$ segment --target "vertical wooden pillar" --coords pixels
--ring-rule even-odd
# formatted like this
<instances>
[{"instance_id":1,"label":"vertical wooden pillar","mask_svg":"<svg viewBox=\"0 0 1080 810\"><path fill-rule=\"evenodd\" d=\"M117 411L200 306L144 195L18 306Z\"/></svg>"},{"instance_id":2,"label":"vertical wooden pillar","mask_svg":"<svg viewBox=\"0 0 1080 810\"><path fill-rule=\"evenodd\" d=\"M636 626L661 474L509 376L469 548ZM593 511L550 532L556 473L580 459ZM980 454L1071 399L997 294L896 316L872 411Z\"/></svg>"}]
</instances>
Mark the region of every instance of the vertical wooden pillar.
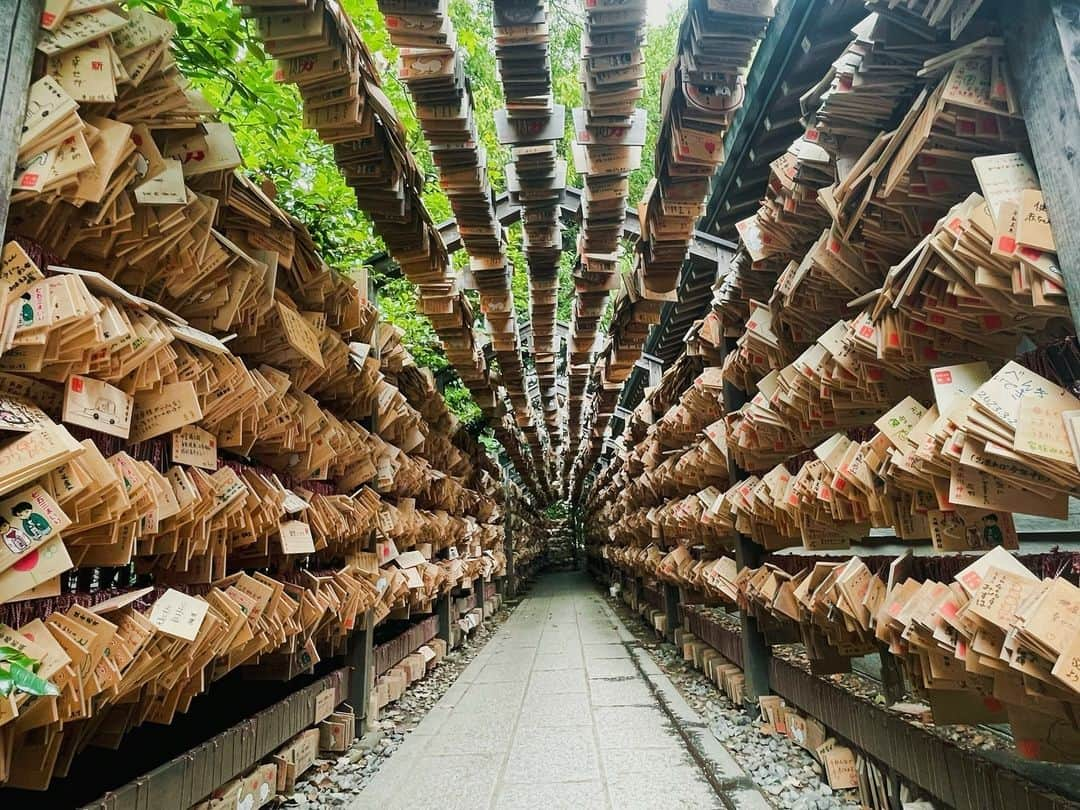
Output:
<instances>
[{"instance_id":1,"label":"vertical wooden pillar","mask_svg":"<svg viewBox=\"0 0 1080 810\"><path fill-rule=\"evenodd\" d=\"M648 387L654 387L660 384L663 373L663 361L659 358L653 355L643 352L640 359L634 364L645 371L648 375Z\"/></svg>"},{"instance_id":2,"label":"vertical wooden pillar","mask_svg":"<svg viewBox=\"0 0 1080 810\"><path fill-rule=\"evenodd\" d=\"M7 0L0 15L0 244L3 244L9 206L11 179L14 175L20 139L25 119L27 96L40 26L44 0Z\"/></svg>"},{"instance_id":3,"label":"vertical wooden pillar","mask_svg":"<svg viewBox=\"0 0 1080 810\"><path fill-rule=\"evenodd\" d=\"M890 705L901 701L906 693L905 684L903 672L899 662L899 658L889 653L887 645L879 644L879 656L881 667L882 688L886 699Z\"/></svg>"},{"instance_id":4,"label":"vertical wooden pillar","mask_svg":"<svg viewBox=\"0 0 1080 810\"><path fill-rule=\"evenodd\" d=\"M442 639L447 645L447 650L451 649L453 645L452 622L452 602L453 598L451 593L447 592L439 597L436 601L436 612L438 619L438 638Z\"/></svg>"},{"instance_id":5,"label":"vertical wooden pillar","mask_svg":"<svg viewBox=\"0 0 1080 810\"><path fill-rule=\"evenodd\" d=\"M504 590L504 597L511 600L516 595L517 587L514 556L513 532L509 523L506 517L504 517L504 551L506 558L506 582Z\"/></svg>"},{"instance_id":6,"label":"vertical wooden pillar","mask_svg":"<svg viewBox=\"0 0 1080 810\"><path fill-rule=\"evenodd\" d=\"M679 587L663 582L666 623L666 636L669 641L674 643L676 628L680 627L679 606Z\"/></svg>"},{"instance_id":7,"label":"vertical wooden pillar","mask_svg":"<svg viewBox=\"0 0 1080 810\"><path fill-rule=\"evenodd\" d=\"M674 644L675 632L676 628L680 626L679 607L679 591L678 587L663 583L665 622L666 620L666 638ZM660 384L663 374L663 360L643 351L641 357L636 364L648 373L648 387L653 388Z\"/></svg>"},{"instance_id":8,"label":"vertical wooden pillar","mask_svg":"<svg viewBox=\"0 0 1080 810\"><path fill-rule=\"evenodd\" d=\"M757 705L759 696L770 694L769 675L769 665L771 650L758 626L757 620L740 609L741 641L745 682L745 693L744 700L747 705ZM745 566L760 567L763 549L749 537L739 534L736 541L736 561L739 571ZM730 413L743 406L746 400L745 393L729 383L725 382L723 391L724 413ZM729 458L729 477L733 483L746 477L745 473L733 460ZM736 338L724 337L725 353L735 350Z\"/></svg>"},{"instance_id":9,"label":"vertical wooden pillar","mask_svg":"<svg viewBox=\"0 0 1080 810\"><path fill-rule=\"evenodd\" d=\"M888 782L887 789L887 797L889 802L890 810L902 810L905 803L901 801L901 781L898 773L889 766L887 773L887 778Z\"/></svg>"},{"instance_id":10,"label":"vertical wooden pillar","mask_svg":"<svg viewBox=\"0 0 1080 810\"><path fill-rule=\"evenodd\" d=\"M769 667L771 650L759 628L755 618L740 609L741 639L745 683L744 704L757 706L759 696L770 694ZM761 547L755 543L750 538L739 534L736 547L736 562L740 571L744 566L757 567L761 562Z\"/></svg>"},{"instance_id":11,"label":"vertical wooden pillar","mask_svg":"<svg viewBox=\"0 0 1080 810\"><path fill-rule=\"evenodd\" d=\"M1080 323L1080 4L1072 0L1018 0L998 6L1005 38L1010 71L1017 85L1017 95L1024 118L1051 225L1074 323Z\"/></svg>"},{"instance_id":12,"label":"vertical wooden pillar","mask_svg":"<svg viewBox=\"0 0 1080 810\"><path fill-rule=\"evenodd\" d=\"M373 642L374 632L373 610L369 609L364 615L362 628L354 631L350 637L348 657L348 663L352 670L350 677L349 698L359 716L367 718L369 698L373 684L374 672Z\"/></svg>"}]
</instances>

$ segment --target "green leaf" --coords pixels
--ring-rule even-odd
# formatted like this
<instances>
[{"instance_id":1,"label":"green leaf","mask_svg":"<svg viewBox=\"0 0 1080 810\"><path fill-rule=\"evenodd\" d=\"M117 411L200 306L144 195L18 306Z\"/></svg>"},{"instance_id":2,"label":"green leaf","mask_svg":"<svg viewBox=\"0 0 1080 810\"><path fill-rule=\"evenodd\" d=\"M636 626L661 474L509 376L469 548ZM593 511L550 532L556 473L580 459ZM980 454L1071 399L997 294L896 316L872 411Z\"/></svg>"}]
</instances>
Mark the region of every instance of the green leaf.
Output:
<instances>
[{"instance_id":1,"label":"green leaf","mask_svg":"<svg viewBox=\"0 0 1080 810\"><path fill-rule=\"evenodd\" d=\"M7 646L0 646L0 662L12 662L21 666L32 668L36 668L36 662L24 653L14 648Z\"/></svg>"},{"instance_id":2,"label":"green leaf","mask_svg":"<svg viewBox=\"0 0 1080 810\"><path fill-rule=\"evenodd\" d=\"M9 673L14 689L20 692L36 696L56 696L60 694L59 690L54 684L35 674L32 670L11 662L9 669ZM0 683L0 691L4 687Z\"/></svg>"}]
</instances>

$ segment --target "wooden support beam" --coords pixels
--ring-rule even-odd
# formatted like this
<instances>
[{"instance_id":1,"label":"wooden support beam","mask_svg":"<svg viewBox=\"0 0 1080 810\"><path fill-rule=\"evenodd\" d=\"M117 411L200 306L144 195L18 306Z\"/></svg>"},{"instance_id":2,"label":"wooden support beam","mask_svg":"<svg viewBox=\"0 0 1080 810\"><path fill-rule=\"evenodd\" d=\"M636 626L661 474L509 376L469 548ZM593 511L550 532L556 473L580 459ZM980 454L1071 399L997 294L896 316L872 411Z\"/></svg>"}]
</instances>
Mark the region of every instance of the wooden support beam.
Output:
<instances>
[{"instance_id":1,"label":"wooden support beam","mask_svg":"<svg viewBox=\"0 0 1080 810\"><path fill-rule=\"evenodd\" d=\"M666 623L666 636L667 640L673 643L675 638L675 631L680 625L679 602L680 593L678 587L667 583L663 583L664 599Z\"/></svg>"},{"instance_id":2,"label":"wooden support beam","mask_svg":"<svg viewBox=\"0 0 1080 810\"><path fill-rule=\"evenodd\" d=\"M438 618L438 626L437 637L443 640L446 644L449 651L453 646L452 617L452 602L453 598L450 592L442 595L436 600L435 611Z\"/></svg>"},{"instance_id":3,"label":"wooden support beam","mask_svg":"<svg viewBox=\"0 0 1080 810\"><path fill-rule=\"evenodd\" d=\"M744 610L740 610L742 661L745 684L744 704L749 708L757 706L759 697L770 694L769 668L771 657L771 650L758 626L757 620ZM747 536L739 533L735 544L737 570L747 567L755 568L761 565L764 549ZM746 399L745 392L726 381L723 390L724 413L731 413L744 405ZM733 460L729 458L729 479L734 483L745 478L745 473ZM724 337L724 353L736 351L736 337Z\"/></svg>"},{"instance_id":4,"label":"wooden support beam","mask_svg":"<svg viewBox=\"0 0 1080 810\"><path fill-rule=\"evenodd\" d=\"M643 352L641 357L635 363L635 367L639 368L644 372L648 374L648 386L653 387L659 384L663 373L663 363L659 358Z\"/></svg>"},{"instance_id":5,"label":"wooden support beam","mask_svg":"<svg viewBox=\"0 0 1080 810\"><path fill-rule=\"evenodd\" d=\"M318 697L325 689L334 689L336 704L350 699L346 691L349 672L343 667L289 693L211 736L205 737L171 760L122 784L117 783L129 779L131 768L122 753L107 765L98 767L88 776L85 770L50 787L49 792L31 794L23 801L9 797L12 791L6 791L4 807L79 808L86 810L187 810L229 781L247 771L297 734L311 726ZM153 738L148 738L144 728L140 742L145 748L167 750L177 747L167 735L177 733L175 727L155 726ZM205 709L196 708L199 720L198 729L210 733L236 714L226 709L209 719ZM108 792L90 803L84 803L85 791L99 784ZM138 751L129 758L140 762ZM246 705L244 697L238 697L239 705ZM194 724L188 722L189 734Z\"/></svg>"},{"instance_id":6,"label":"wooden support beam","mask_svg":"<svg viewBox=\"0 0 1080 810\"><path fill-rule=\"evenodd\" d=\"M1005 35L1009 67L1018 86L1017 90L1051 223L1074 323L1080 323L1080 5L1073 0L1018 0L1000 6L1001 22Z\"/></svg>"},{"instance_id":7,"label":"wooden support beam","mask_svg":"<svg viewBox=\"0 0 1080 810\"><path fill-rule=\"evenodd\" d=\"M11 179L14 175L20 137L24 123L27 97L44 0L6 0L0 19L0 244L2 244L8 215Z\"/></svg>"},{"instance_id":8,"label":"wooden support beam","mask_svg":"<svg viewBox=\"0 0 1080 810\"><path fill-rule=\"evenodd\" d=\"M368 705L374 678L374 656L373 652L374 622L373 610L369 609L364 615L362 628L354 630L349 640L348 663L351 668L349 683L349 698L358 717L367 719Z\"/></svg>"},{"instance_id":9,"label":"wooden support beam","mask_svg":"<svg viewBox=\"0 0 1080 810\"><path fill-rule=\"evenodd\" d=\"M759 628L755 618L740 610L741 639L745 685L744 703L749 707L757 706L759 697L770 694L769 667L771 656L771 650ZM740 571L744 566L757 567L761 564L762 548L746 535L738 534L736 548L736 565Z\"/></svg>"},{"instance_id":10,"label":"wooden support beam","mask_svg":"<svg viewBox=\"0 0 1080 810\"><path fill-rule=\"evenodd\" d=\"M903 671L900 665L900 658L890 653L885 645L881 645L878 655L881 667L882 690L889 705L902 701L906 693L906 686Z\"/></svg>"},{"instance_id":11,"label":"wooden support beam","mask_svg":"<svg viewBox=\"0 0 1080 810\"><path fill-rule=\"evenodd\" d=\"M513 535L508 522L504 521L504 551L506 558L506 590L504 596L510 599L516 597L518 583L515 569L515 565L513 543Z\"/></svg>"}]
</instances>

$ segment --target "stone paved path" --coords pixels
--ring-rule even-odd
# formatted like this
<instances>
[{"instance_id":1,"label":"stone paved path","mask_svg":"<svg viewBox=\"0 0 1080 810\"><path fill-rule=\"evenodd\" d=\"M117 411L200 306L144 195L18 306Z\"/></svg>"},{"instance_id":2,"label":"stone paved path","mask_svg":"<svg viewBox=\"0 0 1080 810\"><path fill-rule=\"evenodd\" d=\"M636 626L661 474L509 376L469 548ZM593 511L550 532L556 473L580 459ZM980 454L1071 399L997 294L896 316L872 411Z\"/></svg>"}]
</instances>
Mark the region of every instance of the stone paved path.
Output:
<instances>
[{"instance_id":1,"label":"stone paved path","mask_svg":"<svg viewBox=\"0 0 1080 810\"><path fill-rule=\"evenodd\" d=\"M658 668L639 668L644 653L633 654L634 640L582 572L544 576L494 637L357 798L352 808L508 810L520 808L551 810L709 808L768 808L761 796L746 783L745 775L723 749L712 752L713 772L721 787L730 783L734 790L722 801L660 705L656 692L670 697L676 690ZM686 721L684 704L675 714Z\"/></svg>"}]
</instances>

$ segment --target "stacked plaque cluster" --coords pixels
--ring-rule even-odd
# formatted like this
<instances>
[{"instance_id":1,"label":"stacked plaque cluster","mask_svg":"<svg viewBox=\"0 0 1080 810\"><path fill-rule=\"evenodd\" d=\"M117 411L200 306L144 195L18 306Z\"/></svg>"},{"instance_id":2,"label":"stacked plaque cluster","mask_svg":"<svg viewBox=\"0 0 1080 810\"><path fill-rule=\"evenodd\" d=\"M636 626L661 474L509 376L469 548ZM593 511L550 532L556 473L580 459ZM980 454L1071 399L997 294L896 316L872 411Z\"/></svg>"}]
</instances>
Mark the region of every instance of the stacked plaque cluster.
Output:
<instances>
[{"instance_id":1,"label":"stacked plaque cluster","mask_svg":"<svg viewBox=\"0 0 1080 810\"><path fill-rule=\"evenodd\" d=\"M567 423L571 446L563 461L567 471L578 456L582 439L592 433L598 409L610 414L618 397L619 388L629 369L608 376L605 364L592 364L598 348L597 330L611 291L620 290L619 258L629 185L629 173L639 167L646 133L646 113L636 106L643 93L644 65L642 47L644 39L645 3L599 0L586 9L586 25L581 48L582 107L574 110L574 165L584 179L581 206L582 226L577 245L579 260L574 273L575 303L570 346ZM606 346L599 352L610 358L611 350ZM586 398L586 391L590 386L595 396Z\"/></svg>"},{"instance_id":2,"label":"stacked plaque cluster","mask_svg":"<svg viewBox=\"0 0 1080 810\"><path fill-rule=\"evenodd\" d=\"M585 395L597 341L597 330L611 291L620 288L618 264L629 186L629 173L639 167L646 129L646 111L636 108L643 92L644 63L642 52L645 18L645 2L619 2L600 0L587 6L581 49L582 107L573 110L575 168L583 178L581 209L582 226L577 245L579 259L574 272L575 300L569 350L567 424L569 447L563 463L568 467L578 453L586 404ZM609 399L615 400L621 380L601 379L598 386L611 389Z\"/></svg>"},{"instance_id":3,"label":"stacked plaque cluster","mask_svg":"<svg viewBox=\"0 0 1080 810\"><path fill-rule=\"evenodd\" d=\"M471 89L463 60L458 54L456 33L445 4L435 0L379 0L393 44L400 49L399 78L407 85L416 105L416 112L440 173L440 185L449 198L471 264L462 284L450 273L438 282L460 296L460 286L478 290L500 375L494 379L484 374L486 363L472 331L473 314L463 297L458 299L463 306L449 306L439 297L429 298L430 288L421 287L423 310L434 322L450 359L498 435L511 437L507 449L519 470L531 468L498 391L500 381L512 402L517 424L529 437L535 461L542 458L536 443L531 408L525 392L521 347L510 282L511 277L502 230L493 206L485 150L479 143ZM547 486L542 464L536 463L528 476Z\"/></svg>"},{"instance_id":4,"label":"stacked plaque cluster","mask_svg":"<svg viewBox=\"0 0 1080 810\"><path fill-rule=\"evenodd\" d=\"M555 387L556 365L555 330L559 258L563 248L559 213L566 177L566 162L558 157L557 142L563 137L566 110L553 102L546 2L530 0L496 0L494 7L494 28L498 66L506 103L505 109L496 112L495 119L499 141L510 148L512 161L505 169L507 189L511 202L521 208L523 251L529 267L533 354L550 442L558 441ZM538 435L528 433L536 450L540 445Z\"/></svg>"},{"instance_id":5,"label":"stacked plaque cluster","mask_svg":"<svg viewBox=\"0 0 1080 810\"><path fill-rule=\"evenodd\" d=\"M724 159L724 136L745 96L744 73L774 11L774 0L754 0L739 4L704 0L691 1L680 34L679 49L664 73L661 103L662 128L655 149L656 174L642 198L641 237L638 246L640 267L645 289L659 294L675 290L695 225L702 214L711 176Z\"/></svg>"}]
</instances>

